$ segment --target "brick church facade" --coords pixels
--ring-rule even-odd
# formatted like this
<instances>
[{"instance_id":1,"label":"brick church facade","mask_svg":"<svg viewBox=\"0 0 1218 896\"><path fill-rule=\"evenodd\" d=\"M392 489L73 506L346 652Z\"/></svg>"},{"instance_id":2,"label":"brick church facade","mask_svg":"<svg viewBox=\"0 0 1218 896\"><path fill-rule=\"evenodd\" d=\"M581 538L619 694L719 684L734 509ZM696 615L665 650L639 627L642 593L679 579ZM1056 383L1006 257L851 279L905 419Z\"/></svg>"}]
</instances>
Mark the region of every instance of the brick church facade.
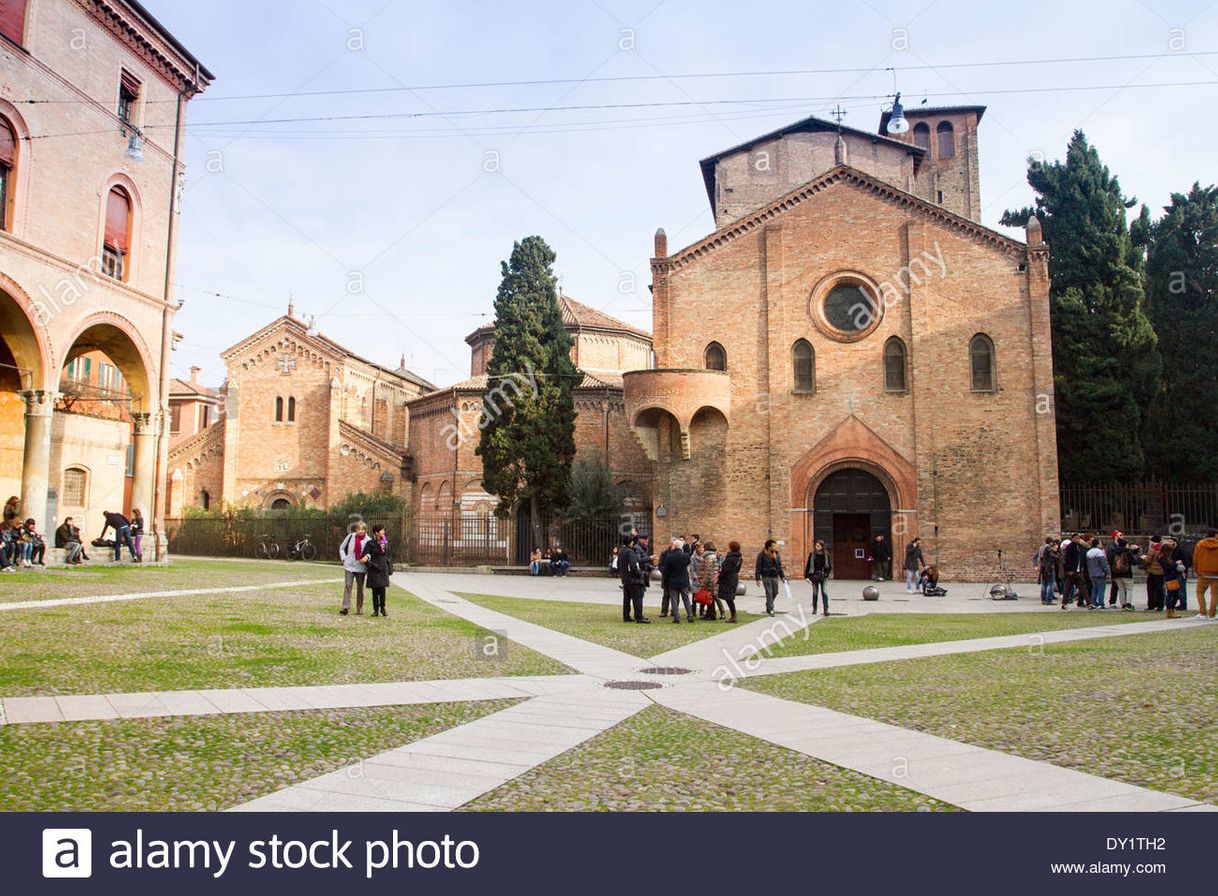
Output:
<instances>
[{"instance_id":1,"label":"brick church facade","mask_svg":"<svg viewBox=\"0 0 1218 896\"><path fill-rule=\"evenodd\" d=\"M305 324L290 309L285 315L223 352L228 377L218 395L223 413L217 421L174 442L169 455L169 516L178 518L186 507L250 507L274 511L309 507L326 508L355 492L411 495L414 474L407 450L410 401L436 388L403 366L392 371L362 358ZM206 394L196 383L180 383L171 397L177 420L201 413Z\"/></svg>"},{"instance_id":2,"label":"brick church facade","mask_svg":"<svg viewBox=\"0 0 1218 896\"><path fill-rule=\"evenodd\" d=\"M981 225L976 131L982 107L950 107L913 110L908 133L896 137L850 129L811 117L702 161L702 169L717 228L711 235L670 253L663 230L656 234L652 263L655 368L625 373L624 394L629 419L655 465L655 525L658 533L696 531L721 543L734 538L754 552L767 536L782 540L790 567L800 567L815 538L832 546L839 578L867 578L867 543L877 532L892 536L897 569L906 543L920 534L926 557L954 576L993 576L999 550L1023 559L1059 521L1048 294L1048 251L1034 219L1024 244Z\"/></svg>"}]
</instances>

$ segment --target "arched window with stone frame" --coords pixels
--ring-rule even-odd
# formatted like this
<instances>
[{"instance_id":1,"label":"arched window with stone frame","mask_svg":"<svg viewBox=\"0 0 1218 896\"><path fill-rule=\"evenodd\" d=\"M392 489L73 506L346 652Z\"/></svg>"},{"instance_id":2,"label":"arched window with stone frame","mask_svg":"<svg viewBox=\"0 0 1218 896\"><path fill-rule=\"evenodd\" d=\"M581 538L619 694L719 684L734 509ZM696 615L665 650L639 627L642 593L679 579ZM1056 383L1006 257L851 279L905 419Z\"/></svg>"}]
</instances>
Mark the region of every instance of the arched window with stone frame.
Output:
<instances>
[{"instance_id":1,"label":"arched window with stone frame","mask_svg":"<svg viewBox=\"0 0 1218 896\"><path fill-rule=\"evenodd\" d=\"M727 359L726 352L723 346L716 341L712 341L706 348L704 354L704 365L706 370L723 371L727 371Z\"/></svg>"},{"instance_id":2,"label":"arched window with stone frame","mask_svg":"<svg viewBox=\"0 0 1218 896\"><path fill-rule=\"evenodd\" d=\"M883 352L884 376L884 387L886 392L893 393L904 393L908 391L908 363L907 350L905 344L899 337L893 336L885 344Z\"/></svg>"},{"instance_id":3,"label":"arched window with stone frame","mask_svg":"<svg viewBox=\"0 0 1218 896\"><path fill-rule=\"evenodd\" d=\"M795 342L792 348L793 382L793 392L801 394L811 394L815 392L815 352L810 342L801 338Z\"/></svg>"},{"instance_id":4,"label":"arched window with stone frame","mask_svg":"<svg viewBox=\"0 0 1218 896\"><path fill-rule=\"evenodd\" d=\"M969 347L970 375L970 388L972 392L988 393L997 392L996 351L992 340L986 333L978 333L970 340Z\"/></svg>"}]
</instances>

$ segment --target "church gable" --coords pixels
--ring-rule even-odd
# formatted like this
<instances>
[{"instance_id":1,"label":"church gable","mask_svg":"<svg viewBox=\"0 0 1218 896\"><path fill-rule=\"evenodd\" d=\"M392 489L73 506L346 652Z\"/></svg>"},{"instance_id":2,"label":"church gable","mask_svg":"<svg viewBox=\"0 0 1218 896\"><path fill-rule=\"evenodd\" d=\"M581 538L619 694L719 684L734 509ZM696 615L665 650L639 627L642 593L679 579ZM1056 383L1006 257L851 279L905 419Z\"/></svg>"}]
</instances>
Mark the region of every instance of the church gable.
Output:
<instances>
[{"instance_id":1,"label":"church gable","mask_svg":"<svg viewBox=\"0 0 1218 896\"><path fill-rule=\"evenodd\" d=\"M743 218L721 228L699 241L665 258L656 258L652 266L675 273L741 238L747 237L772 224L779 224L791 212L830 190L844 188L875 198L899 211L907 218L913 217L948 229L994 252L1009 255L1024 255L1028 251L1026 245L917 197L890 184L843 165L805 184Z\"/></svg>"},{"instance_id":2,"label":"church gable","mask_svg":"<svg viewBox=\"0 0 1218 896\"><path fill-rule=\"evenodd\" d=\"M328 373L342 361L340 357L323 345L310 337L302 325L287 318L281 318L224 352L221 356L231 372L246 371L257 368L276 369L281 373L290 374L301 368L312 368L324 370Z\"/></svg>"}]
</instances>

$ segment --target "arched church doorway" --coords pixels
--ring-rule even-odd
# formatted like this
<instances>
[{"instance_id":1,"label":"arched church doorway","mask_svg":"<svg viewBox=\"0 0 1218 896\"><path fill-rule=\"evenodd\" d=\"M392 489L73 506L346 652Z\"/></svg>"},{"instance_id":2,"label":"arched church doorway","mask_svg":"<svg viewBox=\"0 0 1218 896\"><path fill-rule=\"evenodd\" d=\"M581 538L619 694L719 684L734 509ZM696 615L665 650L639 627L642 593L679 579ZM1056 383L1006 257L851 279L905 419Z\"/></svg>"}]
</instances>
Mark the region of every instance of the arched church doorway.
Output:
<instances>
[{"instance_id":1,"label":"arched church doorway","mask_svg":"<svg viewBox=\"0 0 1218 896\"><path fill-rule=\"evenodd\" d=\"M847 468L835 472L826 477L817 488L813 503L813 520L814 538L825 542L832 550L835 579L870 579L869 560L871 539L881 533L891 545L892 523L891 500L887 489L875 475L863 469Z\"/></svg>"}]
</instances>

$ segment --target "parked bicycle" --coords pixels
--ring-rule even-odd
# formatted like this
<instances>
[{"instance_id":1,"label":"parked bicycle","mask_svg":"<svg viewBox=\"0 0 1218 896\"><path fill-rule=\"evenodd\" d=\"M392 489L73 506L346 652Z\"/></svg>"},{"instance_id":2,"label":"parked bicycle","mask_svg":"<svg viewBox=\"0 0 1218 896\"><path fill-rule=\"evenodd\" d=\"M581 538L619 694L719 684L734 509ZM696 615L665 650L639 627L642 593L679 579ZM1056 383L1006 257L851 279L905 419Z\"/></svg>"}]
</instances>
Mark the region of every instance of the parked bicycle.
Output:
<instances>
[{"instance_id":1,"label":"parked bicycle","mask_svg":"<svg viewBox=\"0 0 1218 896\"><path fill-rule=\"evenodd\" d=\"M260 536L259 544L255 548L255 557L259 559L275 559L279 557L281 550L279 544L273 540L272 536L268 534Z\"/></svg>"},{"instance_id":2,"label":"parked bicycle","mask_svg":"<svg viewBox=\"0 0 1218 896\"><path fill-rule=\"evenodd\" d=\"M310 542L310 535L306 534L289 548L287 555L288 561L300 560L311 561L317 558L317 547Z\"/></svg>"}]
</instances>

